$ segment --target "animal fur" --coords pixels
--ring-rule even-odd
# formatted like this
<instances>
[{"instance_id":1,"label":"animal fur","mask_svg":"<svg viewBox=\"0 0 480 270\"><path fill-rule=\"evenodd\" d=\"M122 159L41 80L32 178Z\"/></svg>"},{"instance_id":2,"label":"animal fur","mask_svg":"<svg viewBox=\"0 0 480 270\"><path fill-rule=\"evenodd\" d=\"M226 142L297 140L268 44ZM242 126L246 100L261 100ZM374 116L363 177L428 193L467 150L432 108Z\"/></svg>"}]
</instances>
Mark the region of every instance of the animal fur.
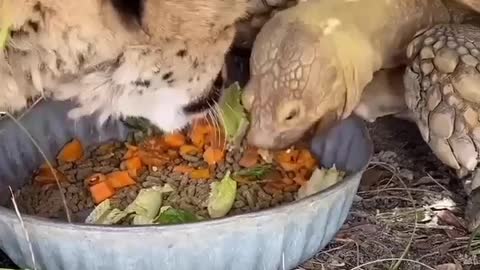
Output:
<instances>
[{"instance_id":1,"label":"animal fur","mask_svg":"<svg viewBox=\"0 0 480 270\"><path fill-rule=\"evenodd\" d=\"M239 19L244 17L249 7L248 0L85 0L81 1L59 0L0 0L2 8L0 20L12 19L12 33L7 47L0 60L0 109L12 112L25 108L27 99L40 95L52 96L57 99L72 99L78 102L79 106L69 113L69 117L76 118L97 112L101 114L100 123L110 117L143 116L165 131L171 131L184 127L197 113L184 110L188 105L207 95L224 62L224 57L231 45L235 31L233 25Z\"/></svg>"}]
</instances>

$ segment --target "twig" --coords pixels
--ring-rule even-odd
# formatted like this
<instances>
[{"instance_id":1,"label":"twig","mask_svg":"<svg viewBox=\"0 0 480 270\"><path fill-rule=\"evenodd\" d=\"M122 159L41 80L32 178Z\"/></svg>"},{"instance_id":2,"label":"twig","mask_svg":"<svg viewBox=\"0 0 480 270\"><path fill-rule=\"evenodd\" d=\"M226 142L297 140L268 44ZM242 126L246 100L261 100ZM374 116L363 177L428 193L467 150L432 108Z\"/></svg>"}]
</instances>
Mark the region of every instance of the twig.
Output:
<instances>
[{"instance_id":1,"label":"twig","mask_svg":"<svg viewBox=\"0 0 480 270\"><path fill-rule=\"evenodd\" d=\"M28 232L26 229L23 219L21 215L15 199L15 197L12 189L10 185L9 188L11 195L11 200L13 204L15 211L16 214L19 220L26 239L29 249L31 256L32 261L34 269L35 270L37 270L36 262L33 250L33 246L30 240Z\"/></svg>"},{"instance_id":2,"label":"twig","mask_svg":"<svg viewBox=\"0 0 480 270\"><path fill-rule=\"evenodd\" d=\"M384 259L381 259L365 263L359 266L355 267L349 270L359 270L366 266L378 263L386 262L391 261L398 261L409 262L417 264L425 267L429 269L430 270L437 270L421 262L409 259L393 258L388 258Z\"/></svg>"}]
</instances>

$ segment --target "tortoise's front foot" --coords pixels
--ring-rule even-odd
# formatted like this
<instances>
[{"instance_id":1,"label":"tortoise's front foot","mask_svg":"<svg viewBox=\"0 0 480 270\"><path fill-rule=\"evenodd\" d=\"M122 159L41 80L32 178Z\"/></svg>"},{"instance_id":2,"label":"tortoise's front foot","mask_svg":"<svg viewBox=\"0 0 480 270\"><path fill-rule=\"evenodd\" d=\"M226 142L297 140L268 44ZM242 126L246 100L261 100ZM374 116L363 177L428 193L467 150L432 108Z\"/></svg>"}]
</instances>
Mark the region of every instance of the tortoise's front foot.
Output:
<instances>
[{"instance_id":1,"label":"tortoise's front foot","mask_svg":"<svg viewBox=\"0 0 480 270\"><path fill-rule=\"evenodd\" d=\"M462 174L472 171L477 167L480 148L480 124L479 120L480 98L480 28L470 25L437 25L416 37L408 46L407 55L411 61L406 70L404 81L406 89L406 101L408 108L412 110L423 138L428 144L437 157L444 163ZM467 217L473 226L479 223L480 211L480 204L475 207L471 207ZM472 195L480 192L480 191L472 191L470 199L477 197ZM470 200L470 204L475 202Z\"/></svg>"}]
</instances>

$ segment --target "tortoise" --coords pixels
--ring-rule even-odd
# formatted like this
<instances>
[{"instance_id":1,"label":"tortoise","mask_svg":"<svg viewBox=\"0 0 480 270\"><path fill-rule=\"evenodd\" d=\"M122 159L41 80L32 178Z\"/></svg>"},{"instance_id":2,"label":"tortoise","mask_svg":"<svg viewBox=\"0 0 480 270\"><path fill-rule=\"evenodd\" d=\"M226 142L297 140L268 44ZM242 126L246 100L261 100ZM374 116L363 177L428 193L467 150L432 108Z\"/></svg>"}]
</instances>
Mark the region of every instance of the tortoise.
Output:
<instances>
[{"instance_id":1,"label":"tortoise","mask_svg":"<svg viewBox=\"0 0 480 270\"><path fill-rule=\"evenodd\" d=\"M251 118L251 126L247 134L248 143L258 147L272 149L288 147L302 138L308 131L317 126L318 132L355 113L369 122L383 115L395 115L415 122L424 140L433 152L444 164L457 171L459 176L465 176L477 168L480 146L480 28L476 23L480 22L480 2L472 0L419 0L401 1L379 0L353 0L335 1L307 0L277 13L265 23L255 39L250 60L250 79L244 89L242 101ZM479 223L480 209L474 202L480 194L479 184L474 181L467 211L467 218L470 230Z\"/></svg>"}]
</instances>

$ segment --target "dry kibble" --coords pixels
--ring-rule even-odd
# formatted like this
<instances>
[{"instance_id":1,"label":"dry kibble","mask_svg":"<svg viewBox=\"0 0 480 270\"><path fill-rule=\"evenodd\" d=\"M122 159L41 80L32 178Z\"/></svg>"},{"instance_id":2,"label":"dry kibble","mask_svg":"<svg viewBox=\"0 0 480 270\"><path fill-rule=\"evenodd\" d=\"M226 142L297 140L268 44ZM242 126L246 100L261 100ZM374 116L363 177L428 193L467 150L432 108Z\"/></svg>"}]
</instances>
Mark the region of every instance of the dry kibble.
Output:
<instances>
[{"instance_id":1,"label":"dry kibble","mask_svg":"<svg viewBox=\"0 0 480 270\"><path fill-rule=\"evenodd\" d=\"M188 155L170 151L168 155L169 160L161 165L157 164L146 164L151 161L141 156L142 168L136 170L136 174L128 174L136 183L124 187L116 188L114 194L109 198L113 206L123 210L135 199L142 188L149 188L155 186L161 186L167 183L173 187L174 191L164 195L162 205L182 209L203 217L208 218L207 206L211 189L211 183L222 179L228 171L234 173L241 169L239 162L243 156L243 148L230 151L226 151L223 159L214 165L210 166L203 160L203 152ZM90 212L95 206L88 186L95 184L84 180L94 175L98 176L99 181L106 181L108 173L115 171L125 171L129 169L122 162L136 153L135 146L128 146L118 142L110 142L99 146L85 148L85 159L72 163L64 163L55 168L64 173L69 180L61 183L69 208L72 213L85 211ZM236 199L228 216L264 209L294 200L293 193L299 188L293 184L275 192L268 193L264 182L253 180L238 180ZM53 218L55 217L64 218L64 211L60 192L56 187L44 188L30 184L25 186L18 191L18 204L22 207L22 211L31 214ZM173 169L182 166L187 166L196 170L204 170L210 174L210 179L195 179L189 174ZM135 142L142 143L143 134L135 134ZM163 147L157 142L152 142L151 147ZM295 173L289 172L293 178ZM206 147L199 147L199 149L206 149ZM264 160L257 163L262 164Z\"/></svg>"}]
</instances>

